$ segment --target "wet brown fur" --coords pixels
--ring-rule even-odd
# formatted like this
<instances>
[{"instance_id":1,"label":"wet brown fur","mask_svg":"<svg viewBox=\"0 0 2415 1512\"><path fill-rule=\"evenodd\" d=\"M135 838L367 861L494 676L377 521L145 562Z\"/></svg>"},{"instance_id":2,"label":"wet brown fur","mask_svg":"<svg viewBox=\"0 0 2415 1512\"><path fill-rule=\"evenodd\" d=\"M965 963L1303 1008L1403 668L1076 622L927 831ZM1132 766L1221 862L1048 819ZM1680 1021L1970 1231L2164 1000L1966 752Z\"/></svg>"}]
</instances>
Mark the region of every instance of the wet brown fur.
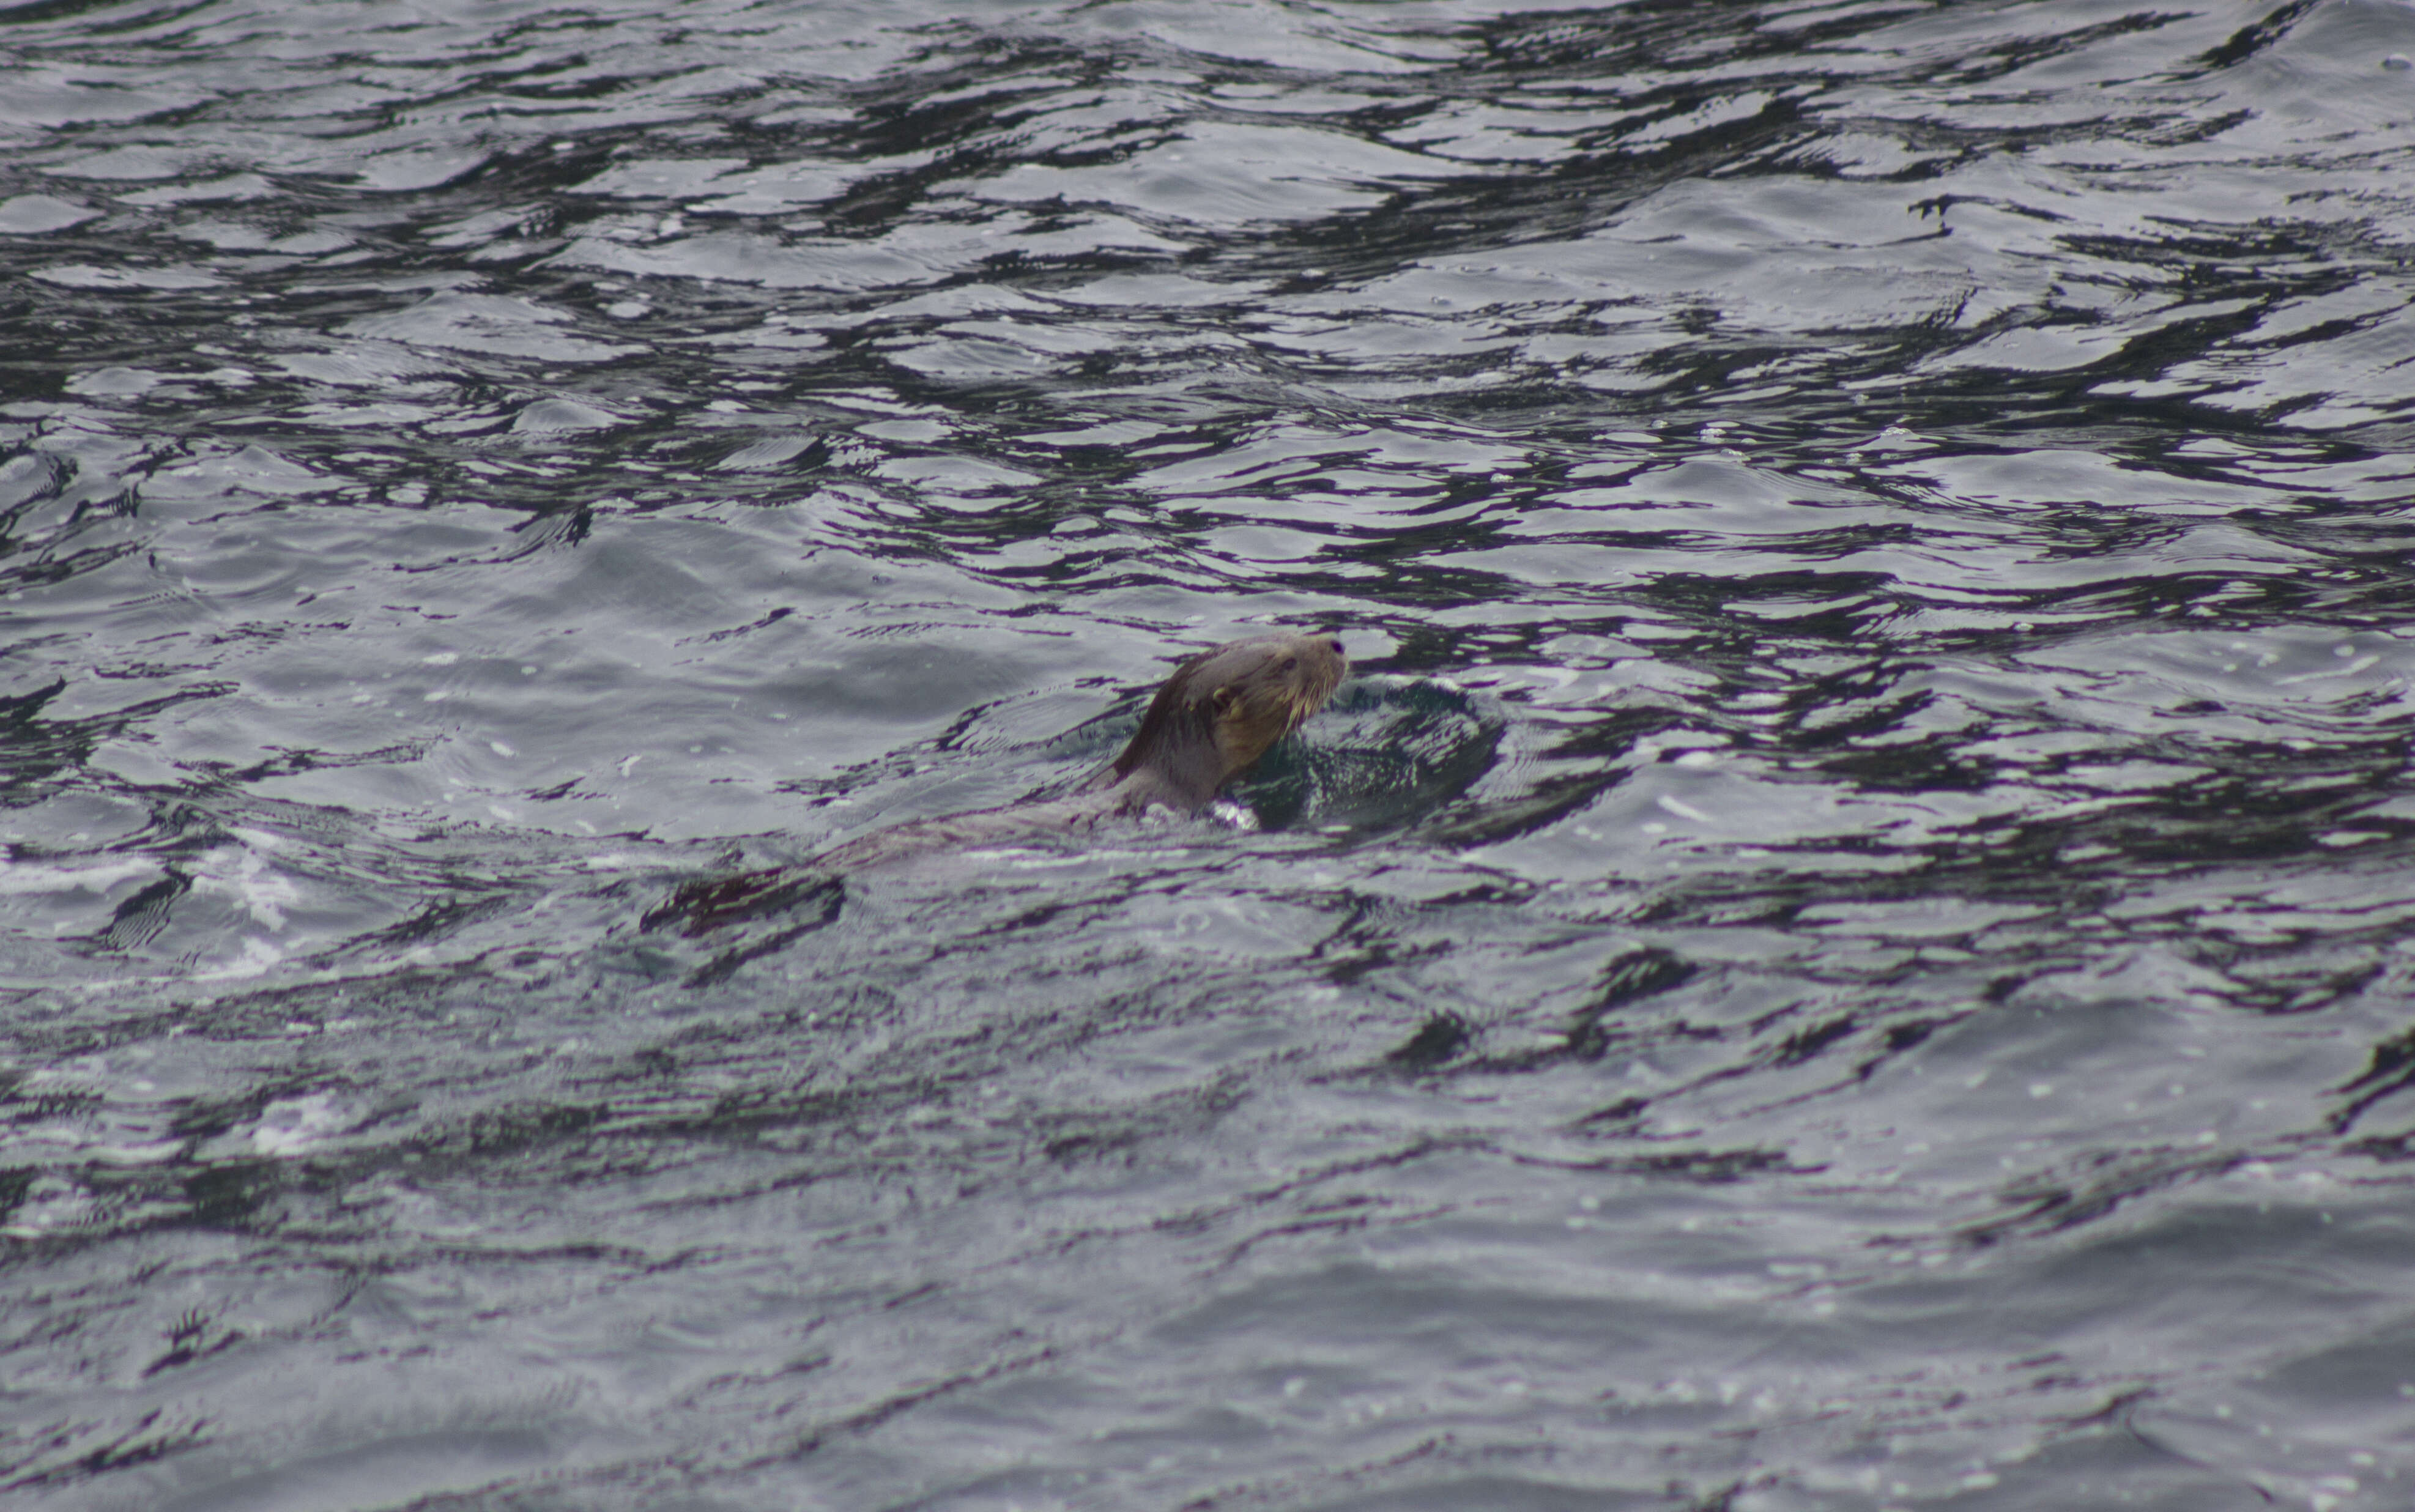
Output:
<instances>
[{"instance_id":1,"label":"wet brown fur","mask_svg":"<svg viewBox=\"0 0 2415 1512\"><path fill-rule=\"evenodd\" d=\"M1068 797L908 822L847 842L802 863L689 884L644 920L644 928L671 923L690 937L789 906L840 875L931 853L1087 831L1102 819L1161 808L1192 815L1210 803L1225 785L1323 705L1347 672L1347 660L1338 637L1283 632L1227 643L1182 662L1155 695L1136 734L1118 756Z\"/></svg>"}]
</instances>

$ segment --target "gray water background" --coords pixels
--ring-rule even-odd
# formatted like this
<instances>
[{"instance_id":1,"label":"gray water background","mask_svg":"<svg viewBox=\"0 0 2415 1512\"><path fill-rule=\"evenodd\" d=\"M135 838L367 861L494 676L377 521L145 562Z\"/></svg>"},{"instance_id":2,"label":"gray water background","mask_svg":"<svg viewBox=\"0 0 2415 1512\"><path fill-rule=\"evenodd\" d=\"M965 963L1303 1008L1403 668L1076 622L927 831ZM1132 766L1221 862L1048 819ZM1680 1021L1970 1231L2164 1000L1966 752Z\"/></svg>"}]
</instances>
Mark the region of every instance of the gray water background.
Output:
<instances>
[{"instance_id":1,"label":"gray water background","mask_svg":"<svg viewBox=\"0 0 2415 1512\"><path fill-rule=\"evenodd\" d=\"M0 7L0 1489L37 1508L2225 1508L2415 1505L2415 7L2378 0L1623 5L1548 12L1474 4L35 3ZM779 921L794 936L717 981L642 917L683 879L1068 782L1114 748L1173 659L1266 624L1337 630L1358 675L1238 796L1259 823L1184 822L848 883Z\"/></svg>"}]
</instances>

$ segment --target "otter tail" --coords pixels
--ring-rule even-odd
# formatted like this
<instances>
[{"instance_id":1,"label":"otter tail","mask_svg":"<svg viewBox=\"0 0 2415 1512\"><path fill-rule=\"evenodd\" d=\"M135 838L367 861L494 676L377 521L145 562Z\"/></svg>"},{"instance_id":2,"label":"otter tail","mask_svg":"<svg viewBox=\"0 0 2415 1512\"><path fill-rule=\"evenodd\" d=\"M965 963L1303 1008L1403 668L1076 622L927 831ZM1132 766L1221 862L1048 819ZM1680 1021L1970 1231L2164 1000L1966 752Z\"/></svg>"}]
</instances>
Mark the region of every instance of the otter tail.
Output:
<instances>
[{"instance_id":1,"label":"otter tail","mask_svg":"<svg viewBox=\"0 0 2415 1512\"><path fill-rule=\"evenodd\" d=\"M837 885L838 877L820 868L781 866L725 876L694 880L681 886L670 897L642 917L639 927L646 931L671 926L685 937L695 938L733 924L787 911L816 891Z\"/></svg>"}]
</instances>

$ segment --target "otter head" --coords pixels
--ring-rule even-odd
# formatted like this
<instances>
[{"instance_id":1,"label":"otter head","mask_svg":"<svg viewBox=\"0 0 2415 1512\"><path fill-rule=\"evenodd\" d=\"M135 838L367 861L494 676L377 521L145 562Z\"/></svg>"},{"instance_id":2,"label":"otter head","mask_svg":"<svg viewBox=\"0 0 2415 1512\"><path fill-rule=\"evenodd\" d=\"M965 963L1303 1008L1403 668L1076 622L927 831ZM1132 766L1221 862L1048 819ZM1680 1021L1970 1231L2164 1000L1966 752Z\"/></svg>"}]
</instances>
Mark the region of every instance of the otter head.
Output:
<instances>
[{"instance_id":1,"label":"otter head","mask_svg":"<svg viewBox=\"0 0 2415 1512\"><path fill-rule=\"evenodd\" d=\"M1116 778L1128 782L1139 773L1149 788L1149 800L1192 808L1205 806L1230 778L1255 763L1273 744L1323 705L1347 672L1348 662L1337 636L1285 632L1256 636L1226 644L1183 662L1156 695L1137 734L1113 766Z\"/></svg>"}]
</instances>

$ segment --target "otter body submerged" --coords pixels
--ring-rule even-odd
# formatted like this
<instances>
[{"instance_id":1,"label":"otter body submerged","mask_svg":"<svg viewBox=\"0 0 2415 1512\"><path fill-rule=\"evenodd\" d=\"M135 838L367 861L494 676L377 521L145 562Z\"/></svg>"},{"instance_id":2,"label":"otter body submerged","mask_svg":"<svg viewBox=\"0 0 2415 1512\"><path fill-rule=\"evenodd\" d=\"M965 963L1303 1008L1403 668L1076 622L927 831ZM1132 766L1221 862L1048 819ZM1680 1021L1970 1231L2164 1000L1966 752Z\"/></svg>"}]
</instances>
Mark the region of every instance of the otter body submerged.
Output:
<instances>
[{"instance_id":1,"label":"otter body submerged","mask_svg":"<svg viewBox=\"0 0 2415 1512\"><path fill-rule=\"evenodd\" d=\"M691 936L781 907L830 878L929 854L1082 832L1106 819L1162 809L1188 816L1205 808L1228 783L1326 702L1349 666L1341 641L1331 636L1276 633L1231 642L1183 661L1156 694L1135 735L1118 756L1067 797L911 821L868 834L819 853L802 863L687 885L643 921L647 927L673 921Z\"/></svg>"}]
</instances>

